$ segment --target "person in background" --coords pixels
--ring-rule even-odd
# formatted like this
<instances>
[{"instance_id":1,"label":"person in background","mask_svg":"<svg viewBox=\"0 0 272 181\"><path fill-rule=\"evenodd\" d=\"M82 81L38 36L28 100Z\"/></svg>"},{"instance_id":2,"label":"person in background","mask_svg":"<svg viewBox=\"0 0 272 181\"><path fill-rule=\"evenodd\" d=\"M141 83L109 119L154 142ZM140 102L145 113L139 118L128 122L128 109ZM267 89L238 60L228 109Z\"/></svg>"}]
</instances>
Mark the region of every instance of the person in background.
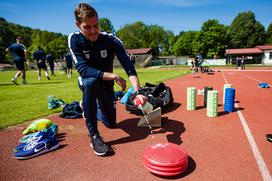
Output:
<instances>
[{"instance_id":1,"label":"person in background","mask_svg":"<svg viewBox=\"0 0 272 181\"><path fill-rule=\"evenodd\" d=\"M64 57L66 64L66 70L68 78L71 78L72 76L72 71L73 61L70 53L66 53Z\"/></svg>"},{"instance_id":2,"label":"person in background","mask_svg":"<svg viewBox=\"0 0 272 181\"><path fill-rule=\"evenodd\" d=\"M46 54L46 59L49 66L51 72L51 76L56 76L54 72L54 66L55 62L58 64L54 57L50 52L47 56Z\"/></svg>"},{"instance_id":3,"label":"person in background","mask_svg":"<svg viewBox=\"0 0 272 181\"><path fill-rule=\"evenodd\" d=\"M37 62L38 74L38 80L41 80L41 70L42 68L45 72L45 75L49 81L50 79L50 78L47 71L47 68L45 60L45 54L44 50L40 47L38 47L38 48L35 52L34 50L33 57L36 61Z\"/></svg>"},{"instance_id":4,"label":"person in background","mask_svg":"<svg viewBox=\"0 0 272 181\"><path fill-rule=\"evenodd\" d=\"M18 85L18 84L17 80L19 76L22 76L22 84L27 84L26 79L26 70L25 66L26 58L26 49L24 45L22 44L23 40L21 37L17 37L16 39L16 43L14 43L5 50L6 52L11 53L12 53L14 59L14 63L18 71L17 71L15 75L11 80L14 84Z\"/></svg>"},{"instance_id":5,"label":"person in background","mask_svg":"<svg viewBox=\"0 0 272 181\"><path fill-rule=\"evenodd\" d=\"M191 69L193 73L194 71L194 65L195 59L193 60L191 60Z\"/></svg>"},{"instance_id":6,"label":"person in background","mask_svg":"<svg viewBox=\"0 0 272 181\"><path fill-rule=\"evenodd\" d=\"M200 61L199 52L194 58L193 67L194 65L193 69L193 73L196 72L200 71L199 70L199 59Z\"/></svg>"},{"instance_id":7,"label":"person in background","mask_svg":"<svg viewBox=\"0 0 272 181\"><path fill-rule=\"evenodd\" d=\"M238 56L236 59L236 69L242 70L241 69L241 57Z\"/></svg>"},{"instance_id":8,"label":"person in background","mask_svg":"<svg viewBox=\"0 0 272 181\"><path fill-rule=\"evenodd\" d=\"M144 105L147 100L142 91L136 71L121 41L117 37L112 34L100 31L99 26L98 15L95 9L88 4L84 3L80 3L76 8L74 12L76 24L80 31L72 33L68 36L68 46L69 48L79 74L78 82L83 94L82 100L83 114L86 120L86 124L91 140L91 145L96 155L100 156L108 154L112 152L111 146L105 143L101 137L97 125L97 120L101 121L106 127L111 128L116 127L116 104L114 94L114 80L121 88L123 92L126 88L126 81L119 75L113 72L113 60L116 54L116 56L125 70L132 85L134 90L137 94L136 98Z\"/></svg>"},{"instance_id":9,"label":"person in background","mask_svg":"<svg viewBox=\"0 0 272 181\"><path fill-rule=\"evenodd\" d=\"M241 61L241 69L244 70L245 68L245 66L246 62L245 64L246 59L245 56L242 56Z\"/></svg>"}]
</instances>

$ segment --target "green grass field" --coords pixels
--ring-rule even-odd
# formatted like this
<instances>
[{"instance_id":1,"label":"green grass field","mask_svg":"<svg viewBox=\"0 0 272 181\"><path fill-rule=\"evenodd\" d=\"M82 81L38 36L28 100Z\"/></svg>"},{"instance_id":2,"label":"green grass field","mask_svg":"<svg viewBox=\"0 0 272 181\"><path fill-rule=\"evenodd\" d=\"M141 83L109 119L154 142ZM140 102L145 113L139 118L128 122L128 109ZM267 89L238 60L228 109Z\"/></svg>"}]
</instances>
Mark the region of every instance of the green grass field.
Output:
<instances>
[{"instance_id":1,"label":"green grass field","mask_svg":"<svg viewBox=\"0 0 272 181\"><path fill-rule=\"evenodd\" d=\"M0 103L1 101L0 110L0 129L1 129L27 121L30 121L35 119L62 111L62 108L58 108L53 110L48 110L48 96L53 95L57 98L63 99L66 103L70 103L73 101L80 101L82 94L77 84L77 73L74 69L74 73L72 78L68 78L63 72L57 71L56 73L57 77L51 77L51 80L47 80L42 71L42 80L38 81L38 73L33 71L27 71L27 85L21 85L22 80L20 77L18 80L19 85L15 85L10 81L16 72L14 71L0 71ZM137 69L138 75L143 86L146 82L158 84L157 83L189 73L191 71L172 69L174 70L154 69ZM127 80L128 88L130 85L127 76L123 70L124 69L115 69L116 74L117 73ZM115 91L121 90L115 85Z\"/></svg>"}]
</instances>

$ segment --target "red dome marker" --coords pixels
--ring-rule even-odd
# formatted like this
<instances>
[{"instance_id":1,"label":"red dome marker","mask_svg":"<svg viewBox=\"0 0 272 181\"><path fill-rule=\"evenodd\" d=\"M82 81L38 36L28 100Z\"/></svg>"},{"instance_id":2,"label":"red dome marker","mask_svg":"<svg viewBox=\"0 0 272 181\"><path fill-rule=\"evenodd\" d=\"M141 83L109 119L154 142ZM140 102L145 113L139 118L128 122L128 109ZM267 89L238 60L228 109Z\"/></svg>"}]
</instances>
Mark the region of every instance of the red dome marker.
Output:
<instances>
[{"instance_id":1,"label":"red dome marker","mask_svg":"<svg viewBox=\"0 0 272 181\"><path fill-rule=\"evenodd\" d=\"M158 143L160 144L155 144L147 147L145 148L143 156L144 158L143 162L146 169L147 169L152 173L163 176L172 176L180 174L184 172L188 167L188 153L184 150L179 147L181 146L171 143Z\"/></svg>"}]
</instances>

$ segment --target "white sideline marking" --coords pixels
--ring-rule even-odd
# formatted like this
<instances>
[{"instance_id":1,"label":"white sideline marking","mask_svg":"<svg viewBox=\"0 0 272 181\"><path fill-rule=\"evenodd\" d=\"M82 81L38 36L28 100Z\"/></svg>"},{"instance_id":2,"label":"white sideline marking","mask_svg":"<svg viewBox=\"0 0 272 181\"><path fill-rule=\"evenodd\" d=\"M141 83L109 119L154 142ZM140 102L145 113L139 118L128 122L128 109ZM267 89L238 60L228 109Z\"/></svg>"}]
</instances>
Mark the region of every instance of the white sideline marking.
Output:
<instances>
[{"instance_id":1,"label":"white sideline marking","mask_svg":"<svg viewBox=\"0 0 272 181\"><path fill-rule=\"evenodd\" d=\"M261 81L250 76L243 74L239 72L241 75L250 79L256 81L260 83L260 82L264 82L262 81ZM270 83L269 86L271 87Z\"/></svg>"},{"instance_id":2,"label":"white sideline marking","mask_svg":"<svg viewBox=\"0 0 272 181\"><path fill-rule=\"evenodd\" d=\"M237 111L237 113L239 117L243 127L246 135L250 144L251 148L257 163L260 171L262 175L264 181L271 181L272 179L272 178L268 169L264 161L257 145L255 141L253 136L252 135L247 123L241 111ZM237 108L240 106L236 103L235 102L235 107Z\"/></svg>"},{"instance_id":3,"label":"white sideline marking","mask_svg":"<svg viewBox=\"0 0 272 181\"><path fill-rule=\"evenodd\" d=\"M223 77L226 84L228 84L227 80L223 72L222 73Z\"/></svg>"},{"instance_id":4,"label":"white sideline marking","mask_svg":"<svg viewBox=\"0 0 272 181\"><path fill-rule=\"evenodd\" d=\"M222 71L227 72L227 71L238 72L272 72L272 70L270 69L262 69L264 70L260 69L248 69L244 70L232 69L213 69L216 71L220 70L222 73Z\"/></svg>"},{"instance_id":5,"label":"white sideline marking","mask_svg":"<svg viewBox=\"0 0 272 181\"><path fill-rule=\"evenodd\" d=\"M244 117L241 111L238 110L237 113L244 130L245 133L250 145L252 151L255 158L260 171L263 179L265 181L272 181L272 178L268 169L265 163L257 145L251 132L248 126L247 122ZM226 78L223 72L223 77L226 83L228 83ZM239 108L239 106L236 102L235 104L235 108Z\"/></svg>"},{"instance_id":6,"label":"white sideline marking","mask_svg":"<svg viewBox=\"0 0 272 181\"><path fill-rule=\"evenodd\" d=\"M250 76L246 75L243 74L239 72L241 75L250 79L254 80L258 82L263 82L261 81L256 79Z\"/></svg>"}]
</instances>

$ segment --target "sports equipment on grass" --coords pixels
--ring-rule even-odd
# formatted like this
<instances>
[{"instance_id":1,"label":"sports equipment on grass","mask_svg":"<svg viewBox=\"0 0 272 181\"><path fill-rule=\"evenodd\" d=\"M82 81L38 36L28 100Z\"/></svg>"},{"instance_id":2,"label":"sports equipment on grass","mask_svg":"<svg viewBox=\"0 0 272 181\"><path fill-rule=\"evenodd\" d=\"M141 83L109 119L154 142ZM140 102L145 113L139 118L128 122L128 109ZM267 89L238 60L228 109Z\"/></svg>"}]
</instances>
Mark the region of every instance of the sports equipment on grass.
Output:
<instances>
[{"instance_id":1,"label":"sports equipment on grass","mask_svg":"<svg viewBox=\"0 0 272 181\"><path fill-rule=\"evenodd\" d=\"M60 107L59 106L55 100L54 101L55 96L51 95L49 96L48 97L48 109L52 109Z\"/></svg>"},{"instance_id":2,"label":"sports equipment on grass","mask_svg":"<svg viewBox=\"0 0 272 181\"><path fill-rule=\"evenodd\" d=\"M66 102L61 99L56 99L55 101L59 106L64 107L66 104Z\"/></svg>"}]
</instances>

